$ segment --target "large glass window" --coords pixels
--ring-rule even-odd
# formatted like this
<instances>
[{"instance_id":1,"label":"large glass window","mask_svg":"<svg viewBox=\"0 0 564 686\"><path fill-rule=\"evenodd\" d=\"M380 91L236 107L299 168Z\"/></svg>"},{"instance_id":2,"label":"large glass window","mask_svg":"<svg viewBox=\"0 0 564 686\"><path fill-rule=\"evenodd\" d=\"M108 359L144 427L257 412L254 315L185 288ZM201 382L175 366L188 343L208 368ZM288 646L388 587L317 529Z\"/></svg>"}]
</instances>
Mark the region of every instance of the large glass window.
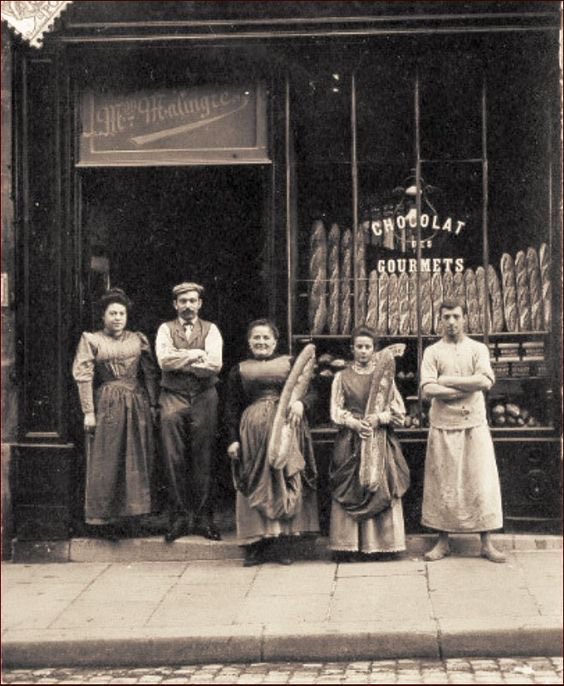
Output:
<instances>
[{"instance_id":1,"label":"large glass window","mask_svg":"<svg viewBox=\"0 0 564 686\"><path fill-rule=\"evenodd\" d=\"M440 336L439 305L447 297L459 298L468 308L467 334L488 344L497 381L487 399L491 423L496 432L540 432L553 430L551 362L556 356L551 344L553 270L550 264L553 208L548 87L538 76L542 68L527 56L525 48L505 55L506 64L496 64L491 53L426 44L421 51L358 50L352 60L303 62L303 71L292 79L291 122L295 176L291 194L296 210L290 230L294 241L290 272L294 281L291 337L295 349L313 339L318 348L320 386L324 395L321 424L327 425L330 382L349 354L349 334L355 325L366 323L378 331L381 347L402 340L407 350L398 363L397 379L408 408L407 432L427 427L427 407L418 394L419 369L424 349ZM511 64L513 78L508 83L506 67Z\"/></svg>"}]
</instances>

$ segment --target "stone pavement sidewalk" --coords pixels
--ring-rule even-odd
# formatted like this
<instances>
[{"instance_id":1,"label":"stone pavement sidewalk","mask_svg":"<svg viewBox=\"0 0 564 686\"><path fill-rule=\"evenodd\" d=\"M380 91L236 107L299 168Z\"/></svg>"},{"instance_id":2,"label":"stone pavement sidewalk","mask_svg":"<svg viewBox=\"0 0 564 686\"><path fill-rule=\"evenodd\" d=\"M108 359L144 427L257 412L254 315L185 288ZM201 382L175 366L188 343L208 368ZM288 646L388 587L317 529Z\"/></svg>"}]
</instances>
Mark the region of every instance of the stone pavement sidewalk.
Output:
<instances>
[{"instance_id":1,"label":"stone pavement sidewalk","mask_svg":"<svg viewBox=\"0 0 564 686\"><path fill-rule=\"evenodd\" d=\"M511 551L506 564L500 566L477 557L453 556L432 564L412 555L401 560L339 564L329 561L302 561L286 568L272 563L245 569L238 560L180 562L82 563L29 565L6 563L2 565L2 638L4 667L22 667L100 664L106 666L241 662L351 660L421 657L435 659L468 656L561 655L562 559L561 549L532 552Z\"/></svg>"}]
</instances>

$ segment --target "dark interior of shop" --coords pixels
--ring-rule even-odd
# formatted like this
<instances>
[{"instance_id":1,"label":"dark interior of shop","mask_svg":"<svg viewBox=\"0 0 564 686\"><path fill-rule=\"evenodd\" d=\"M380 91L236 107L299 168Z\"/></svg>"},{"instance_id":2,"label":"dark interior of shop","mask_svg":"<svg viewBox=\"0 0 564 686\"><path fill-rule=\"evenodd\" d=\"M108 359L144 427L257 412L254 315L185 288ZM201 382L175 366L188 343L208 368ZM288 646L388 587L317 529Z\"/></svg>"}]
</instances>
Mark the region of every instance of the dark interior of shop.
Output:
<instances>
[{"instance_id":1,"label":"dark interior of shop","mask_svg":"<svg viewBox=\"0 0 564 686\"><path fill-rule=\"evenodd\" d=\"M233 167L215 166L211 167L169 167L91 170L83 174L84 247L87 252L86 265L101 264L109 269L109 284L124 288L134 302L129 325L144 332L153 340L160 323L174 317L171 288L183 280L195 280L205 287L202 316L218 324L228 345L225 350L225 368L245 354L245 327L254 318L265 316L267 303L264 268L265 250L264 217L266 170L258 166ZM92 327L98 326L94 306L99 282L91 272L88 297L92 300ZM91 259L108 258L102 262Z\"/></svg>"}]
</instances>

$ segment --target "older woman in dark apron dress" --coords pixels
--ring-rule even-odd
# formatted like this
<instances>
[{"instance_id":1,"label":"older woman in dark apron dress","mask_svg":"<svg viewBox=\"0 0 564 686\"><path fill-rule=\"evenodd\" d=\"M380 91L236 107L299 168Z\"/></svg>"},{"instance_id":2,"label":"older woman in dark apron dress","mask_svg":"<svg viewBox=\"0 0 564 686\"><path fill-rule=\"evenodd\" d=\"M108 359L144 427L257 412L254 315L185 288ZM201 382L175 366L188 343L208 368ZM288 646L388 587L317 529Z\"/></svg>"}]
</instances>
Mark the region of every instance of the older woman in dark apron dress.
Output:
<instances>
[{"instance_id":1,"label":"older woman in dark apron dress","mask_svg":"<svg viewBox=\"0 0 564 686\"><path fill-rule=\"evenodd\" d=\"M317 470L306 416L315 396L312 392L289 407L289 417L297 432L296 453L292 468L276 469L267 461L267 449L281 393L292 368L292 360L289 355L275 355L279 332L270 320L261 319L251 323L248 332L248 342L252 357L234 366L229 373L225 412L225 422L228 433L228 454L231 459L235 484L237 490L236 509L237 537L245 549L245 566L259 564L267 558L267 545L275 541L283 542L286 537L319 531L316 490ZM292 562L283 544L273 548L275 559L283 565Z\"/></svg>"}]
</instances>

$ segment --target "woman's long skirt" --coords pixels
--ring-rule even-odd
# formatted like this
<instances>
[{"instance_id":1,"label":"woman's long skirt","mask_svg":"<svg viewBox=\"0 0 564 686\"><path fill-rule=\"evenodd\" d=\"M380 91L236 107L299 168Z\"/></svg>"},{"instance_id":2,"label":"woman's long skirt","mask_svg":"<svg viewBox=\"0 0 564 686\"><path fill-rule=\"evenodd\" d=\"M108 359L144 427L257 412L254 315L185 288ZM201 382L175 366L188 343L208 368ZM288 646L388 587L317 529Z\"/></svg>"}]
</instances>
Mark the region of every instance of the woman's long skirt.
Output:
<instances>
[{"instance_id":1,"label":"woman's long skirt","mask_svg":"<svg viewBox=\"0 0 564 686\"><path fill-rule=\"evenodd\" d=\"M279 469L277 474L265 464L267 446L278 402L273 399L262 399L247 407L241 418L240 430L243 456L247 484L254 492L246 496L238 489L236 499L236 517L237 537L241 545L249 545L262 539L318 532L319 527L316 491L308 485L307 472L311 477L311 467L315 469L305 424L301 425L302 443L306 465L304 473L287 480ZM269 501L269 494L289 500L296 496L290 492L297 483L301 489L299 495L295 514L291 517L283 518L268 517L252 504L258 500ZM272 509L277 509L274 501Z\"/></svg>"},{"instance_id":2,"label":"woman's long skirt","mask_svg":"<svg viewBox=\"0 0 564 686\"><path fill-rule=\"evenodd\" d=\"M122 517L145 514L151 512L151 474L154 458L154 440L150 406L145 392L137 382L114 381L105 383L98 389L96 401L96 429L86 468L85 519L89 524L104 524Z\"/></svg>"}]
</instances>

